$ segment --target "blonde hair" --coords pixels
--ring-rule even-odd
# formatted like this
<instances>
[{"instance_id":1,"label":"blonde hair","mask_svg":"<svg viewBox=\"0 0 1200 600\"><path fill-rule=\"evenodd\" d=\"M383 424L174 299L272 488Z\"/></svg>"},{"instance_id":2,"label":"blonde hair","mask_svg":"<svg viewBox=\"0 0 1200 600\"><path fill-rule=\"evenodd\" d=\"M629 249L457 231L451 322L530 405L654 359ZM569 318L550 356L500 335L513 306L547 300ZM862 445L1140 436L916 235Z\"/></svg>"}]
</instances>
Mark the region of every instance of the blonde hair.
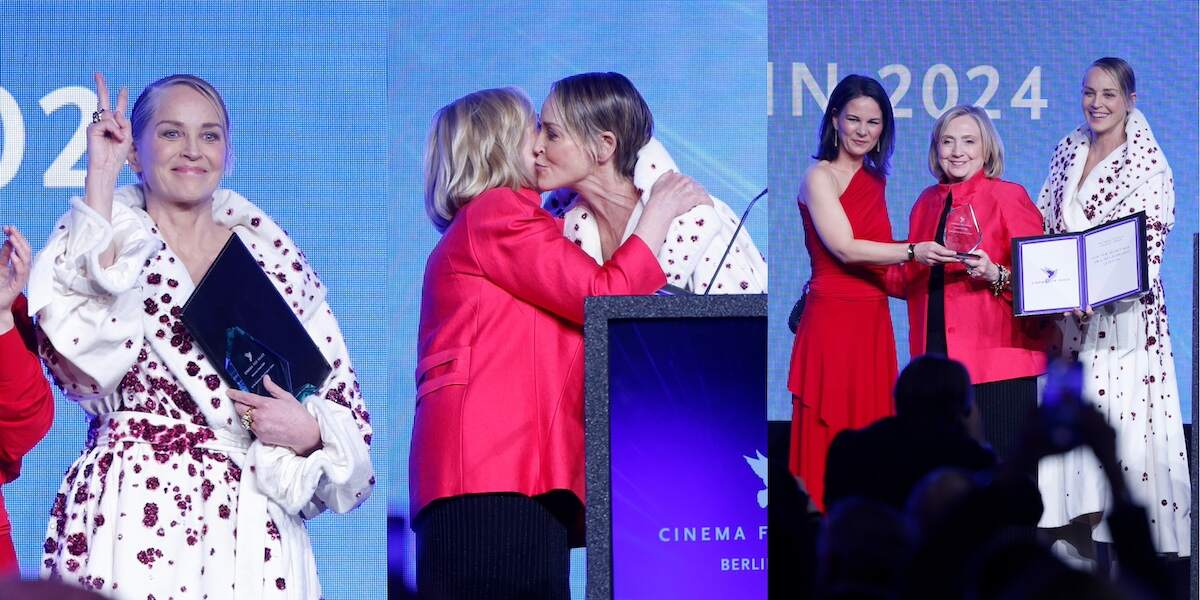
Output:
<instances>
[{"instance_id":1,"label":"blonde hair","mask_svg":"<svg viewBox=\"0 0 1200 600\"><path fill-rule=\"evenodd\" d=\"M614 158L617 173L629 181L633 181L638 153L652 137L654 124L653 116L643 97L630 80L622 74L613 72L596 72L569 76L553 83L549 95L562 117L567 133L588 151L593 161L597 160L595 137L606 131L613 133L617 143Z\"/></svg>"},{"instance_id":2,"label":"blonde hair","mask_svg":"<svg viewBox=\"0 0 1200 600\"><path fill-rule=\"evenodd\" d=\"M528 172L521 154L528 129L534 118L533 106L525 93L512 87L483 90L469 94L450 103L435 113L428 136L425 155L425 205L427 214L439 232L444 232L460 209L473 198L486 190L499 187L520 188L533 186L532 174Z\"/></svg>"},{"instance_id":3,"label":"blonde hair","mask_svg":"<svg viewBox=\"0 0 1200 600\"><path fill-rule=\"evenodd\" d=\"M224 130L227 171L232 159L231 125L227 108L220 93L207 81L194 75L186 74L177 74L164 77L148 85L138 97L132 109L130 119L135 146L146 127L151 121L158 108L162 92L170 87L178 85L190 88L200 94L216 108L221 120L220 124ZM139 178L143 175L139 172Z\"/></svg>"},{"instance_id":4,"label":"blonde hair","mask_svg":"<svg viewBox=\"0 0 1200 600\"><path fill-rule=\"evenodd\" d=\"M1084 77L1086 81L1086 72L1092 68L1097 68L1109 75L1118 85L1121 93L1128 105L1131 97L1136 91L1136 81L1133 69L1124 59L1113 57L1104 57L1094 61L1085 72Z\"/></svg>"},{"instance_id":5,"label":"blonde hair","mask_svg":"<svg viewBox=\"0 0 1200 600\"><path fill-rule=\"evenodd\" d=\"M939 117L934 126L930 139L928 159L930 172L939 181L946 181L946 176L940 165L938 148L940 139L949 123L954 119L961 116L970 116L975 120L979 128L985 155L982 170L988 178L997 178L1002 175L1004 167L1004 149L1003 144L993 124L983 108L969 105L958 105L948 110Z\"/></svg>"}]
</instances>

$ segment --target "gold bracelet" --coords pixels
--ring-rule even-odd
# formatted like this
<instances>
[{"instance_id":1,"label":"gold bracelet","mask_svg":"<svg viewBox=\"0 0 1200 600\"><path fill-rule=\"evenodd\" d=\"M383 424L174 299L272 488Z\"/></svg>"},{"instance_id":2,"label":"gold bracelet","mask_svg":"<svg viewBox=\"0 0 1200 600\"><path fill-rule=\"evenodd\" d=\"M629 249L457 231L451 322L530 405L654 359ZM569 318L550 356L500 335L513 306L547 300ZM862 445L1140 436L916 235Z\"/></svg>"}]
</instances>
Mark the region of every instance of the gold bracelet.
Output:
<instances>
[{"instance_id":1,"label":"gold bracelet","mask_svg":"<svg viewBox=\"0 0 1200 600\"><path fill-rule=\"evenodd\" d=\"M991 290L994 296L1000 296L1004 290L1010 287L1011 279L1011 272L1003 266L997 265L999 275L996 281L991 283Z\"/></svg>"}]
</instances>

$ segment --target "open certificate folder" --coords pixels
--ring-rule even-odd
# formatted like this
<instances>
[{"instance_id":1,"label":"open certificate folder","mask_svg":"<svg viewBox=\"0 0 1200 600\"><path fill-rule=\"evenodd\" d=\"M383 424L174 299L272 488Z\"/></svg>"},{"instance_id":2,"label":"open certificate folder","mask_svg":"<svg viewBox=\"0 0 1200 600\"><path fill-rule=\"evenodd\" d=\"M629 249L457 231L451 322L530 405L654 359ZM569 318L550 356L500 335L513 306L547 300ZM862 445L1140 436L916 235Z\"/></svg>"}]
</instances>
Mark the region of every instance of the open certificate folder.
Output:
<instances>
[{"instance_id":1,"label":"open certificate folder","mask_svg":"<svg viewBox=\"0 0 1200 600\"><path fill-rule=\"evenodd\" d=\"M1145 238L1146 219L1144 211L1081 232L1017 238L1013 240L1013 273L1014 315L1021 316L1068 312L1089 306L1096 307L1148 291L1147 252Z\"/></svg>"},{"instance_id":2,"label":"open certificate folder","mask_svg":"<svg viewBox=\"0 0 1200 600\"><path fill-rule=\"evenodd\" d=\"M321 388L332 369L292 310L238 236L233 234L184 306L182 320L209 360L230 387L269 397L262 380L266 375L299 400Z\"/></svg>"}]
</instances>

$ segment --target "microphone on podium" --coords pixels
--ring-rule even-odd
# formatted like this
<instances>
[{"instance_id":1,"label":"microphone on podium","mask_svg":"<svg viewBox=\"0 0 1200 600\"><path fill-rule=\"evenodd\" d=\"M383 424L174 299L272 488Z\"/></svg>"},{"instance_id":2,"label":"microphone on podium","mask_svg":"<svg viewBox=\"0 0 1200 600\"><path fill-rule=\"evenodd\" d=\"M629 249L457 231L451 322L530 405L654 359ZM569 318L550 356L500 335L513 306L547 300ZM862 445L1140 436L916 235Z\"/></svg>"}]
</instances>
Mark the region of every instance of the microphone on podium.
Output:
<instances>
[{"instance_id":1,"label":"microphone on podium","mask_svg":"<svg viewBox=\"0 0 1200 600\"><path fill-rule=\"evenodd\" d=\"M764 188L761 192L752 199L743 213L738 223L729 243L726 247L723 254L711 279L702 295L708 295L712 289L721 268L725 260L736 241L738 235L742 229L745 222L756 202L768 193L768 188Z\"/></svg>"}]
</instances>

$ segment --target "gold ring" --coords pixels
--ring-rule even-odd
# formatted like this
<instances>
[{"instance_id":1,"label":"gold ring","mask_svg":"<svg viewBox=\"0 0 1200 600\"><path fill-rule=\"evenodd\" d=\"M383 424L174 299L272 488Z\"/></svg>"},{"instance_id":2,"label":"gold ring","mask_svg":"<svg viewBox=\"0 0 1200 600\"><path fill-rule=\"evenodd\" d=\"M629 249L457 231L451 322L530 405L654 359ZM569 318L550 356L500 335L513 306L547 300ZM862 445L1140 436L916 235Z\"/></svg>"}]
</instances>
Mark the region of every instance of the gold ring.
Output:
<instances>
[{"instance_id":1,"label":"gold ring","mask_svg":"<svg viewBox=\"0 0 1200 600\"><path fill-rule=\"evenodd\" d=\"M253 419L252 412L254 408L250 406L241 416L241 423L246 430L251 430L253 425Z\"/></svg>"}]
</instances>

